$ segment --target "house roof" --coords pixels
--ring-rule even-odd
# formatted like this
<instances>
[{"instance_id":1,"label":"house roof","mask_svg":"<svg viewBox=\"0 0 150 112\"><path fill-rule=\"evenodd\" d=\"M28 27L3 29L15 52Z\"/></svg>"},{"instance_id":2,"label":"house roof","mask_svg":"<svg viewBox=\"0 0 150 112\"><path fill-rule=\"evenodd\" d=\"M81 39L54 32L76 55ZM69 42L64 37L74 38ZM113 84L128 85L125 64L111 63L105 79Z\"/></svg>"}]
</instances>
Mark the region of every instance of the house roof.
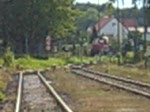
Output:
<instances>
[{"instance_id":1,"label":"house roof","mask_svg":"<svg viewBox=\"0 0 150 112\"><path fill-rule=\"evenodd\" d=\"M133 27L138 27L138 24L136 19L125 19L121 20L121 22L126 28Z\"/></svg>"},{"instance_id":2,"label":"house roof","mask_svg":"<svg viewBox=\"0 0 150 112\"><path fill-rule=\"evenodd\" d=\"M97 31L98 31L102 28L114 18L103 18L97 22L95 26L96 30Z\"/></svg>"},{"instance_id":3,"label":"house roof","mask_svg":"<svg viewBox=\"0 0 150 112\"><path fill-rule=\"evenodd\" d=\"M122 22L121 23L127 28L129 28L134 27L132 28L138 27L138 25L136 19L124 19L120 21ZM102 28L113 19L115 18L112 17L110 18L103 18L97 22L95 26L96 30L97 31L98 31Z\"/></svg>"}]
</instances>

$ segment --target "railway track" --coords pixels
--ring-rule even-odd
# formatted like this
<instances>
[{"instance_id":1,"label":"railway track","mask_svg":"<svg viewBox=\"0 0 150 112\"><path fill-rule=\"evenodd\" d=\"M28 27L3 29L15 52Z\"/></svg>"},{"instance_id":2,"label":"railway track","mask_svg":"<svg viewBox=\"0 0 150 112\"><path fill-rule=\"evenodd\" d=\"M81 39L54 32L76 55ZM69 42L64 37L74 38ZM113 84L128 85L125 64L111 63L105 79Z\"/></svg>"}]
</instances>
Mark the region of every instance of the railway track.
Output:
<instances>
[{"instance_id":1,"label":"railway track","mask_svg":"<svg viewBox=\"0 0 150 112\"><path fill-rule=\"evenodd\" d=\"M26 73L26 74L21 72L19 73L18 88L16 104L16 107L14 112L73 112L61 98L58 94L50 84L50 82L46 80L43 76L39 70L38 72L32 73Z\"/></svg>"},{"instance_id":2,"label":"railway track","mask_svg":"<svg viewBox=\"0 0 150 112\"><path fill-rule=\"evenodd\" d=\"M100 82L111 85L112 86L114 86L121 89L134 93L145 97L150 98L150 84L145 83L138 81L133 80L120 77L111 75L104 73L97 72L90 70L89 69L76 66L72 67L72 72L78 75L94 80Z\"/></svg>"}]
</instances>

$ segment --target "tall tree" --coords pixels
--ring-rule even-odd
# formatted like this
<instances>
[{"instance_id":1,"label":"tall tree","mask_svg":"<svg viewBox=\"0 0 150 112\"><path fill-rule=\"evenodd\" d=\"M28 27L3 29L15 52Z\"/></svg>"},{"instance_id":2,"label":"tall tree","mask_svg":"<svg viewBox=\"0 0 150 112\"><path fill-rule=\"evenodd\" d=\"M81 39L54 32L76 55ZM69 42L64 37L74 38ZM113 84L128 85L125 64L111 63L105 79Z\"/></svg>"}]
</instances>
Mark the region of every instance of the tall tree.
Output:
<instances>
[{"instance_id":1,"label":"tall tree","mask_svg":"<svg viewBox=\"0 0 150 112\"><path fill-rule=\"evenodd\" d=\"M76 10L73 7L73 0L62 0L58 2L57 0L9 0L3 1L5 0L0 0L0 38L8 43L8 41L13 48L17 51L15 52L26 52L27 50L27 45L30 49L30 52L35 51L38 45L36 44L39 43L44 42L45 40L46 35L51 35L51 37L55 39L55 38L66 37L68 33L74 31L76 27L75 26L75 21L74 23L77 14Z\"/></svg>"},{"instance_id":2,"label":"tall tree","mask_svg":"<svg viewBox=\"0 0 150 112\"><path fill-rule=\"evenodd\" d=\"M82 12L80 16L77 20L77 22L78 30L82 31L86 31L88 27L92 26L93 25L98 21L99 17L99 13L96 9L92 8L88 8L87 11Z\"/></svg>"}]
</instances>

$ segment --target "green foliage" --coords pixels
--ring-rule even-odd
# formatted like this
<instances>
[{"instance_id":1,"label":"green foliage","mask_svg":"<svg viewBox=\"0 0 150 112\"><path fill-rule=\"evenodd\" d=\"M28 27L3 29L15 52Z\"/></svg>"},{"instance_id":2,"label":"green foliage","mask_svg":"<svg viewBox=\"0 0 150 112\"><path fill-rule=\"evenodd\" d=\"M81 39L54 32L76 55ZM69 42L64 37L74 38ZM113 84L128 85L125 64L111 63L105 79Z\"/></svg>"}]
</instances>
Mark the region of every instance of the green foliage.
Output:
<instances>
[{"instance_id":1,"label":"green foliage","mask_svg":"<svg viewBox=\"0 0 150 112\"><path fill-rule=\"evenodd\" d=\"M3 92L5 91L6 87L6 81L5 83L0 80L0 101L1 101L5 98L5 94Z\"/></svg>"},{"instance_id":2,"label":"green foliage","mask_svg":"<svg viewBox=\"0 0 150 112\"><path fill-rule=\"evenodd\" d=\"M18 65L23 69L37 69L49 67L54 65L59 66L65 65L66 63L66 61L60 58L50 58L47 60L39 60L34 58L28 57L30 58L20 58L16 60L15 61L15 65L18 66Z\"/></svg>"},{"instance_id":3,"label":"green foliage","mask_svg":"<svg viewBox=\"0 0 150 112\"><path fill-rule=\"evenodd\" d=\"M125 58L125 62L133 62L134 60L134 52L130 51L132 52L127 52Z\"/></svg>"},{"instance_id":4,"label":"green foliage","mask_svg":"<svg viewBox=\"0 0 150 112\"><path fill-rule=\"evenodd\" d=\"M136 61L134 62L141 62L143 59L143 51L137 51L135 54L134 60Z\"/></svg>"},{"instance_id":5,"label":"green foliage","mask_svg":"<svg viewBox=\"0 0 150 112\"><path fill-rule=\"evenodd\" d=\"M53 0L29 0L25 1L21 0L13 0L13 1L5 3L4 1L0 1L0 36L8 45L8 43L15 49L16 53L25 53L30 52L28 53L38 52L34 50L38 43L45 44L45 37L49 34L54 40L61 37L67 37L68 33L75 31L76 27L74 22L78 13L73 7L73 0L64 0L57 2L59 1Z\"/></svg>"},{"instance_id":6,"label":"green foliage","mask_svg":"<svg viewBox=\"0 0 150 112\"><path fill-rule=\"evenodd\" d=\"M101 56L100 59L102 63L112 63L117 64L118 62L118 58L115 56L111 57L107 56ZM122 63L122 59L121 57L121 61Z\"/></svg>"},{"instance_id":7,"label":"green foliage","mask_svg":"<svg viewBox=\"0 0 150 112\"><path fill-rule=\"evenodd\" d=\"M12 65L10 64L13 64L14 60L14 55L10 50L8 47L5 52L3 57L4 63L3 62L4 66L8 67Z\"/></svg>"},{"instance_id":8,"label":"green foliage","mask_svg":"<svg viewBox=\"0 0 150 112\"><path fill-rule=\"evenodd\" d=\"M6 88L6 83L2 81L0 81L0 91L4 91Z\"/></svg>"},{"instance_id":9,"label":"green foliage","mask_svg":"<svg viewBox=\"0 0 150 112\"><path fill-rule=\"evenodd\" d=\"M118 62L118 58L116 57L111 57L111 63L117 64ZM122 63L122 59L121 57L121 61Z\"/></svg>"},{"instance_id":10,"label":"green foliage","mask_svg":"<svg viewBox=\"0 0 150 112\"><path fill-rule=\"evenodd\" d=\"M82 13L80 17L76 19L78 20L76 21L77 23L78 29L82 31L86 31L88 27L95 25L97 21L101 18L105 16L109 16L107 15L111 16L113 13L115 9L112 4L113 3L108 2L104 4L103 3L100 7L100 5L92 4L86 3L88 4L76 4L76 8L80 10L81 10Z\"/></svg>"},{"instance_id":11,"label":"green foliage","mask_svg":"<svg viewBox=\"0 0 150 112\"><path fill-rule=\"evenodd\" d=\"M106 56L101 56L100 59L101 57L101 62L110 62L110 57Z\"/></svg>"},{"instance_id":12,"label":"green foliage","mask_svg":"<svg viewBox=\"0 0 150 112\"><path fill-rule=\"evenodd\" d=\"M4 61L1 57L0 60L0 65L3 65Z\"/></svg>"},{"instance_id":13,"label":"green foliage","mask_svg":"<svg viewBox=\"0 0 150 112\"><path fill-rule=\"evenodd\" d=\"M5 96L1 91L0 94L0 101L4 100Z\"/></svg>"},{"instance_id":14,"label":"green foliage","mask_svg":"<svg viewBox=\"0 0 150 112\"><path fill-rule=\"evenodd\" d=\"M76 64L83 64L81 63L86 64L90 64L91 62L95 63L96 61L96 59L95 58L85 57L70 57L69 59L68 57L67 63Z\"/></svg>"},{"instance_id":15,"label":"green foliage","mask_svg":"<svg viewBox=\"0 0 150 112\"><path fill-rule=\"evenodd\" d=\"M113 5L113 4L108 2L108 3L105 4L105 6L107 10L105 10L105 13L104 11L103 16L109 16L113 15L113 14L115 10L114 6Z\"/></svg>"},{"instance_id":16,"label":"green foliage","mask_svg":"<svg viewBox=\"0 0 150 112\"><path fill-rule=\"evenodd\" d=\"M88 27L93 25L98 21L99 17L99 13L96 9L92 8L88 8L86 11L82 12L82 16L81 14L80 16L77 20L77 25L79 30L84 31L86 31Z\"/></svg>"},{"instance_id":17,"label":"green foliage","mask_svg":"<svg viewBox=\"0 0 150 112\"><path fill-rule=\"evenodd\" d=\"M79 64L81 63L81 59L76 57L72 57L67 60L68 63Z\"/></svg>"},{"instance_id":18,"label":"green foliage","mask_svg":"<svg viewBox=\"0 0 150 112\"><path fill-rule=\"evenodd\" d=\"M126 57L126 58L133 59L134 57L134 52L127 52Z\"/></svg>"},{"instance_id":19,"label":"green foliage","mask_svg":"<svg viewBox=\"0 0 150 112\"><path fill-rule=\"evenodd\" d=\"M79 57L71 56L70 58L68 55L68 58L59 58L61 57L54 58L50 58L47 60L40 60L33 58L30 57L26 58L20 58L15 60L14 64L15 66L19 66L23 69L39 69L53 66L53 65L57 66L61 66L69 64L83 64L81 63L89 64L90 62L94 62L95 64L96 60L95 58L87 57L81 57L83 58Z\"/></svg>"},{"instance_id":20,"label":"green foliage","mask_svg":"<svg viewBox=\"0 0 150 112\"><path fill-rule=\"evenodd\" d=\"M112 38L110 38L110 43L111 47L115 50L116 53L118 50L118 41L116 39Z\"/></svg>"}]
</instances>

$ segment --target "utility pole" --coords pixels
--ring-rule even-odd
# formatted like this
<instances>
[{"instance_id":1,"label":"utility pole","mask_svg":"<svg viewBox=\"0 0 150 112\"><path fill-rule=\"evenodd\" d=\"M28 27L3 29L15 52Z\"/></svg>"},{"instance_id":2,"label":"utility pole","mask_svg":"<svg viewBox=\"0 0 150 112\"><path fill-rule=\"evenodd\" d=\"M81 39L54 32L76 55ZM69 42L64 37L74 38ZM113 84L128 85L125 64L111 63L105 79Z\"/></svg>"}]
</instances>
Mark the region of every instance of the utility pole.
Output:
<instances>
[{"instance_id":1,"label":"utility pole","mask_svg":"<svg viewBox=\"0 0 150 112\"><path fill-rule=\"evenodd\" d=\"M101 28L101 23L99 23L100 19L100 14L98 10L98 30L99 30L97 34L98 37L100 33L101 35L101 29L100 26ZM100 0L98 0L98 7L100 3Z\"/></svg>"},{"instance_id":2,"label":"utility pole","mask_svg":"<svg viewBox=\"0 0 150 112\"><path fill-rule=\"evenodd\" d=\"M147 27L146 16L145 12L146 14L146 5L145 7L146 3L146 0L143 0L143 16L144 20L143 18L144 22L144 52L146 52L147 44L147 37L146 32L147 34Z\"/></svg>"},{"instance_id":3,"label":"utility pole","mask_svg":"<svg viewBox=\"0 0 150 112\"><path fill-rule=\"evenodd\" d=\"M144 20L143 18L144 22L144 53L146 53L147 45L147 34L146 36L147 32L147 26L146 15L146 11L145 13L146 9L146 0L143 0L143 16ZM145 59L144 62L145 60L144 66L145 64L145 68L147 68L147 57L145 57Z\"/></svg>"},{"instance_id":4,"label":"utility pole","mask_svg":"<svg viewBox=\"0 0 150 112\"><path fill-rule=\"evenodd\" d=\"M121 52L120 39L120 17L119 4L119 0L117 0L117 18L118 22L117 27L117 35L118 39L117 37L118 43L118 65L122 64L121 63Z\"/></svg>"},{"instance_id":5,"label":"utility pole","mask_svg":"<svg viewBox=\"0 0 150 112\"><path fill-rule=\"evenodd\" d=\"M101 36L101 27L100 14L98 10L98 28L97 37ZM99 51L98 56L98 62L102 61L101 60L101 51ZM98 0L98 6L100 6L100 0Z\"/></svg>"},{"instance_id":6,"label":"utility pole","mask_svg":"<svg viewBox=\"0 0 150 112\"><path fill-rule=\"evenodd\" d=\"M29 53L28 48L28 37L26 35L25 40L25 52L28 56Z\"/></svg>"}]
</instances>

